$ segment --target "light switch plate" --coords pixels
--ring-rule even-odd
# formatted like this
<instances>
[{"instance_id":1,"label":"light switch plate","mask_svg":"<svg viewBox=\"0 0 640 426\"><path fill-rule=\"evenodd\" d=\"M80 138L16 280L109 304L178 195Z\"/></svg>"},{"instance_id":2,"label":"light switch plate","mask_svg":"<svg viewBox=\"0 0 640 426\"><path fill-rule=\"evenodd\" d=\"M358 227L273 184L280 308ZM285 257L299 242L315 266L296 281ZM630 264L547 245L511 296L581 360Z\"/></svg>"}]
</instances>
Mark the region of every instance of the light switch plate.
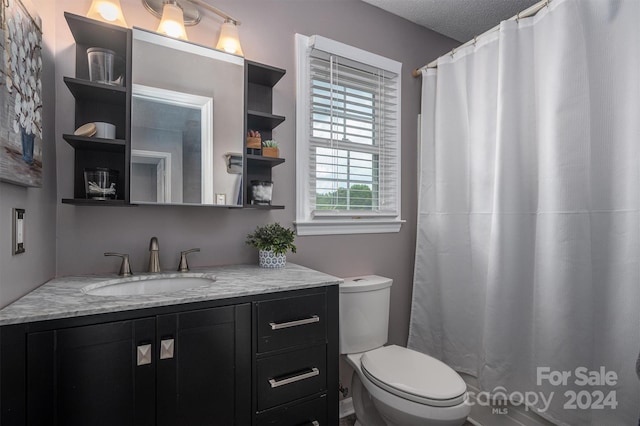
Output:
<instances>
[{"instance_id":1,"label":"light switch plate","mask_svg":"<svg viewBox=\"0 0 640 426\"><path fill-rule=\"evenodd\" d=\"M24 228L25 211L24 209L14 208L12 214L13 219L12 246L12 251L13 255L20 254L25 252L25 226Z\"/></svg>"}]
</instances>

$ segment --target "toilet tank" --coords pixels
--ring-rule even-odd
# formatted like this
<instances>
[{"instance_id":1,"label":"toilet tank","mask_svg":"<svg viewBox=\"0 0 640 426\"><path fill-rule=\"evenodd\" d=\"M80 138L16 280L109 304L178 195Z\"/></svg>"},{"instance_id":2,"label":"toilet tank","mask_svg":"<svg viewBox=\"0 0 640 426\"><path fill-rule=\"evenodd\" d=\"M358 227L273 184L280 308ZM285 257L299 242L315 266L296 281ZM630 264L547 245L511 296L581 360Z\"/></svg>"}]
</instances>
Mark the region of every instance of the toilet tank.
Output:
<instances>
[{"instance_id":1,"label":"toilet tank","mask_svg":"<svg viewBox=\"0 0 640 426\"><path fill-rule=\"evenodd\" d=\"M388 328L391 279L373 275L357 277L345 278L344 283L339 286L340 353L346 354L363 352L383 346L388 341Z\"/></svg>"}]
</instances>

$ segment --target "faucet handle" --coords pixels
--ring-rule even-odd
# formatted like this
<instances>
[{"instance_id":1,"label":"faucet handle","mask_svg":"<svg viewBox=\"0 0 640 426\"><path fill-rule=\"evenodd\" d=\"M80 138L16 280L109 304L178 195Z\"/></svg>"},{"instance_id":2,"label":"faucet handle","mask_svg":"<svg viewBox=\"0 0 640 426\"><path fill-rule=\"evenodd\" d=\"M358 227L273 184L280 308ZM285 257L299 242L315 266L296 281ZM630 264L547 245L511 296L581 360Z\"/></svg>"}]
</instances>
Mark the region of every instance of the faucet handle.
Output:
<instances>
[{"instance_id":1,"label":"faucet handle","mask_svg":"<svg viewBox=\"0 0 640 426\"><path fill-rule=\"evenodd\" d=\"M187 260L187 255L190 253L195 252L199 252L201 248L194 248L189 250L183 251L181 251L181 255L179 264L178 269L179 272L188 272L189 270Z\"/></svg>"},{"instance_id":2,"label":"faucet handle","mask_svg":"<svg viewBox=\"0 0 640 426\"><path fill-rule=\"evenodd\" d=\"M125 277L133 275L133 274L130 267L129 256L128 254L124 254L109 252L104 253L105 256L117 256L122 258L122 261L121 266L119 271L119 275Z\"/></svg>"}]
</instances>

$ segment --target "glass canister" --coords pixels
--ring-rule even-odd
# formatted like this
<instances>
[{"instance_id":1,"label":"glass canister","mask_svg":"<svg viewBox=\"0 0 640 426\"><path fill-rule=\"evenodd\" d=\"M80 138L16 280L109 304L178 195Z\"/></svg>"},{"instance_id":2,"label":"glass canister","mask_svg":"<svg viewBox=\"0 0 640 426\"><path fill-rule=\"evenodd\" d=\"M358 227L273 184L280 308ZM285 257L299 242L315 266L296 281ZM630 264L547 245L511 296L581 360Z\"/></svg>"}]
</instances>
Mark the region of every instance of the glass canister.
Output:
<instances>
[{"instance_id":1,"label":"glass canister","mask_svg":"<svg viewBox=\"0 0 640 426\"><path fill-rule=\"evenodd\" d=\"M117 195L116 187L118 179L119 171L107 168L84 168L84 174L86 198L99 200L116 199Z\"/></svg>"},{"instance_id":2,"label":"glass canister","mask_svg":"<svg viewBox=\"0 0 640 426\"><path fill-rule=\"evenodd\" d=\"M114 70L115 52L111 50L97 47L94 47L87 49L89 74L90 81L110 84L114 79Z\"/></svg>"}]
</instances>

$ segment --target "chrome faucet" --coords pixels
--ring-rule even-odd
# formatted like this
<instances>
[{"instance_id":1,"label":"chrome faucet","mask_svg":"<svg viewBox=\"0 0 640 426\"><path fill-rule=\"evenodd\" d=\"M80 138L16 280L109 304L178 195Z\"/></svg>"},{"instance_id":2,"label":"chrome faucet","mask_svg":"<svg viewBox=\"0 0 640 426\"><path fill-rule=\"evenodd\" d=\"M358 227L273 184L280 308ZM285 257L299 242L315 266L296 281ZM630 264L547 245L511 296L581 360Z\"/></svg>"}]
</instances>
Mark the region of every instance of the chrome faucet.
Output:
<instances>
[{"instance_id":1,"label":"chrome faucet","mask_svg":"<svg viewBox=\"0 0 640 426\"><path fill-rule=\"evenodd\" d=\"M150 241L150 245L149 249L150 253L149 262L148 272L153 273L157 273L161 272L160 266L159 255L159 245L157 237L152 237Z\"/></svg>"}]
</instances>

